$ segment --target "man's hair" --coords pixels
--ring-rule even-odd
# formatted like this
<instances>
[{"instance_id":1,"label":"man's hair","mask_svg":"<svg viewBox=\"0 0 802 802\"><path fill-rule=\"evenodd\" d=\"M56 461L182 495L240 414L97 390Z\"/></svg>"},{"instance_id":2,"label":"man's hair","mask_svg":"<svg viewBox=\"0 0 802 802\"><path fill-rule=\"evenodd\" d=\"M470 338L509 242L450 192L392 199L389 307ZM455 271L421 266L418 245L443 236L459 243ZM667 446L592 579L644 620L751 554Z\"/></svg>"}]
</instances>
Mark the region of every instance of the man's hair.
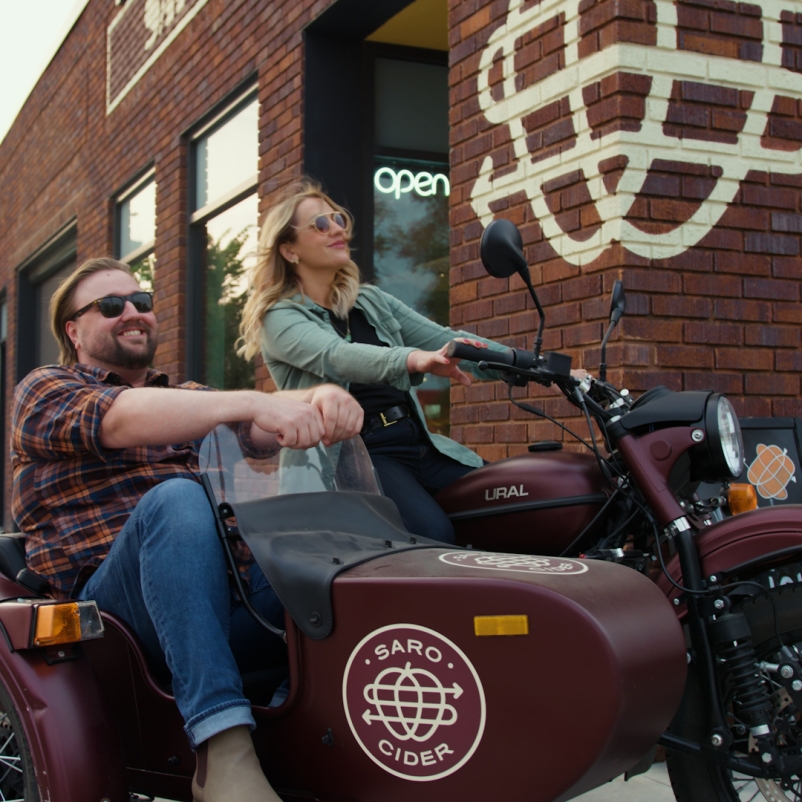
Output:
<instances>
[{"instance_id":1,"label":"man's hair","mask_svg":"<svg viewBox=\"0 0 802 802\"><path fill-rule=\"evenodd\" d=\"M50 315L51 329L59 345L60 351L60 364L67 365L74 365L77 361L77 354L73 344L66 331L66 324L77 311L74 307L73 298L78 285L87 277L95 273L107 270L119 270L128 274L133 275L128 265L112 258L104 257L87 260L83 263L67 278L60 285L53 295L50 301Z\"/></svg>"}]
</instances>

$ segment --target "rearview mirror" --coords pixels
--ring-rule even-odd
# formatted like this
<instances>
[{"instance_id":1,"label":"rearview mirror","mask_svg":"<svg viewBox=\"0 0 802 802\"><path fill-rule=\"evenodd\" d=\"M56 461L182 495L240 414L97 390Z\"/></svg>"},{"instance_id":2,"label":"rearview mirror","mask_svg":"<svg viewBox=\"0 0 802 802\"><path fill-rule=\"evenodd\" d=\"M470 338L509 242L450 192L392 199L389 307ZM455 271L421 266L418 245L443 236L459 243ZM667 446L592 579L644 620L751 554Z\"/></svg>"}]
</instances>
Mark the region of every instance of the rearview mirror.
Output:
<instances>
[{"instance_id":1,"label":"rearview mirror","mask_svg":"<svg viewBox=\"0 0 802 802\"><path fill-rule=\"evenodd\" d=\"M497 278L507 278L516 273L524 273L529 271L523 251L522 237L518 229L511 221L504 219L496 219L489 224L483 233L480 246L480 254L483 265L488 273Z\"/></svg>"},{"instance_id":2,"label":"rearview mirror","mask_svg":"<svg viewBox=\"0 0 802 802\"><path fill-rule=\"evenodd\" d=\"M611 298L610 315L611 324L615 325L619 322L626 310L626 301L624 287L622 281L616 280L613 286Z\"/></svg>"}]
</instances>

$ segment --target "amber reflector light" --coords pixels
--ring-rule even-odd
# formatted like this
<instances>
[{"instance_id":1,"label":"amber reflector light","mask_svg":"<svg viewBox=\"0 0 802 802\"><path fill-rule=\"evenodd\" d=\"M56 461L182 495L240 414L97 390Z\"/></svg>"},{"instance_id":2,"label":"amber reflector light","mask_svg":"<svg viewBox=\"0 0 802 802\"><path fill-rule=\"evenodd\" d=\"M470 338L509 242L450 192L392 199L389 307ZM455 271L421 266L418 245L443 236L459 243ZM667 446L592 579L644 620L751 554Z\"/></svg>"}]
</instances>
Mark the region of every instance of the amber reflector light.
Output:
<instances>
[{"instance_id":1,"label":"amber reflector light","mask_svg":"<svg viewBox=\"0 0 802 802\"><path fill-rule=\"evenodd\" d=\"M41 647L63 644L102 637L104 628L96 603L91 601L39 605L36 609L36 619L33 645Z\"/></svg>"},{"instance_id":2,"label":"amber reflector light","mask_svg":"<svg viewBox=\"0 0 802 802\"><path fill-rule=\"evenodd\" d=\"M494 616L478 616L474 617L474 628L476 636L496 636L527 635L529 631L528 626L528 615L498 615Z\"/></svg>"},{"instance_id":3,"label":"amber reflector light","mask_svg":"<svg viewBox=\"0 0 802 802\"><path fill-rule=\"evenodd\" d=\"M756 492L753 485L746 483L735 483L730 485L728 492L728 505L731 512L734 515L750 511L756 509L758 505Z\"/></svg>"}]
</instances>

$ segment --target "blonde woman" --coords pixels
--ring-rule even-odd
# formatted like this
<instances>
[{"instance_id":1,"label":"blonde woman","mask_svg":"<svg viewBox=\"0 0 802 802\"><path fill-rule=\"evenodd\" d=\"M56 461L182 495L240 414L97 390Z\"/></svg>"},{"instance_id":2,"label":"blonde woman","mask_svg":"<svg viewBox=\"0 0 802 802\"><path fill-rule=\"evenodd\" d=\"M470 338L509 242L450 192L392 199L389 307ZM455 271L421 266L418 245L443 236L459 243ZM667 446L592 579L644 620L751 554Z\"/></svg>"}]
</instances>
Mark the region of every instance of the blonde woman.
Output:
<instances>
[{"instance_id":1,"label":"blonde woman","mask_svg":"<svg viewBox=\"0 0 802 802\"><path fill-rule=\"evenodd\" d=\"M271 209L261 229L259 260L250 279L250 293L243 312L239 353L250 359L260 350L278 389L301 389L328 382L347 388L365 410L362 436L379 475L384 493L396 503L409 532L452 543L455 535L449 520L431 496L484 462L476 453L446 437L428 433L421 407L410 389L421 382L425 373L452 378L467 386L472 379L444 354L447 342L455 338L492 349L502 346L436 324L373 285L360 284L358 268L351 259L349 245L353 225L348 213L310 182L297 187ZM471 366L477 376L493 377ZM326 434L336 440L336 431Z\"/></svg>"}]
</instances>

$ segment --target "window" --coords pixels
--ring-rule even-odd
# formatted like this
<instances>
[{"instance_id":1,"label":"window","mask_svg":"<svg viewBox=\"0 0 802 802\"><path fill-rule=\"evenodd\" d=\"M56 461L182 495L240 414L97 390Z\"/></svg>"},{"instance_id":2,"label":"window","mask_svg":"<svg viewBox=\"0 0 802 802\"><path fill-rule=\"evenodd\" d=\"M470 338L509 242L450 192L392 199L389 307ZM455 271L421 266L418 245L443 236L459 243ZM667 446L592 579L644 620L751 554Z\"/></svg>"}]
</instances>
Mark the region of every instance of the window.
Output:
<instances>
[{"instance_id":1,"label":"window","mask_svg":"<svg viewBox=\"0 0 802 802\"><path fill-rule=\"evenodd\" d=\"M118 198L116 209L116 246L117 258L130 265L138 281L144 289L153 290L156 264L156 257L154 252L156 232L156 184L152 172L133 185Z\"/></svg>"},{"instance_id":2,"label":"window","mask_svg":"<svg viewBox=\"0 0 802 802\"><path fill-rule=\"evenodd\" d=\"M258 211L258 102L253 90L220 113L193 136L191 150L192 166L189 293L190 301L188 351L188 376L218 389L241 389L255 387L254 366L235 354L235 348L241 312L245 299L245 276L256 258Z\"/></svg>"},{"instance_id":3,"label":"window","mask_svg":"<svg viewBox=\"0 0 802 802\"><path fill-rule=\"evenodd\" d=\"M421 59L421 51L385 47L377 49L374 61L374 106L372 186L373 215L372 274L376 284L422 314L442 325L449 325L449 196L450 192L448 156L448 69L439 53L428 54L429 62L397 57L408 54ZM432 431L449 434L450 380L428 374L416 391Z\"/></svg>"},{"instance_id":4,"label":"window","mask_svg":"<svg viewBox=\"0 0 802 802\"><path fill-rule=\"evenodd\" d=\"M76 250L77 226L73 220L24 261L18 268L17 353L16 375L18 381L36 366L59 363L59 347L50 329L49 305L52 295L64 279L72 273L76 266Z\"/></svg>"}]
</instances>

